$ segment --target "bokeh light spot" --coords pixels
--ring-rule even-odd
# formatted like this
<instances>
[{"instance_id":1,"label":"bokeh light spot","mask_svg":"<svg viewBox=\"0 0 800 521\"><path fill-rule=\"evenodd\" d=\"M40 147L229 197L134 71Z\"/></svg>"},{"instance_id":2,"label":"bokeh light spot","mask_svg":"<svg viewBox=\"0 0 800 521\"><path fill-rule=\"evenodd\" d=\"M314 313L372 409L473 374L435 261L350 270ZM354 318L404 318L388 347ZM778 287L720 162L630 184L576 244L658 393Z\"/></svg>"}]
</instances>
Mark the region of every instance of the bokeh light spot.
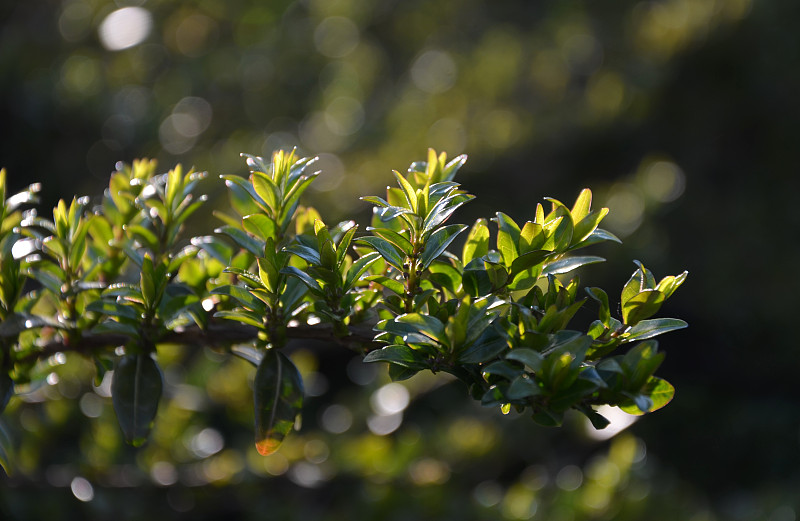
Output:
<instances>
[{"instance_id":1,"label":"bokeh light spot","mask_svg":"<svg viewBox=\"0 0 800 521\"><path fill-rule=\"evenodd\" d=\"M152 16L146 9L139 7L125 7L110 13L101 23L98 30L99 37L102 44L107 50L118 51L135 46L143 42L149 36L152 26Z\"/></svg>"},{"instance_id":2,"label":"bokeh light spot","mask_svg":"<svg viewBox=\"0 0 800 521\"><path fill-rule=\"evenodd\" d=\"M645 207L644 200L638 189L634 186L627 183L618 183L612 187L611 194L607 200L606 205L610 210L608 216L605 221L612 232L622 236L627 236L634 232L640 225L643 218Z\"/></svg>"},{"instance_id":3,"label":"bokeh light spot","mask_svg":"<svg viewBox=\"0 0 800 521\"><path fill-rule=\"evenodd\" d=\"M431 94L442 93L447 91L454 86L457 78L457 66L449 54L443 51L437 50L430 50L419 56L414 62L411 68L411 77L414 84L420 89Z\"/></svg>"},{"instance_id":4,"label":"bokeh light spot","mask_svg":"<svg viewBox=\"0 0 800 521\"><path fill-rule=\"evenodd\" d=\"M370 403L376 414L383 416L390 416L401 412L406 409L410 400L410 396L408 391L402 384L396 383L389 383L378 389L371 397Z\"/></svg>"},{"instance_id":5,"label":"bokeh light spot","mask_svg":"<svg viewBox=\"0 0 800 521\"><path fill-rule=\"evenodd\" d=\"M75 477L71 482L70 487L73 494L77 499L83 502L90 502L94 497L94 491L90 482L86 479L82 477Z\"/></svg>"},{"instance_id":6,"label":"bokeh light spot","mask_svg":"<svg viewBox=\"0 0 800 521\"><path fill-rule=\"evenodd\" d=\"M319 24L314 32L314 42L317 49L321 54L330 58L341 58L349 54L355 49L359 42L360 36L358 28L352 20L346 17L338 16L332 16L325 19Z\"/></svg>"},{"instance_id":7,"label":"bokeh light spot","mask_svg":"<svg viewBox=\"0 0 800 521\"><path fill-rule=\"evenodd\" d=\"M578 489L581 485L583 481L583 474L580 468L575 465L567 465L560 470L556 476L555 483L561 489L567 491L573 491Z\"/></svg>"},{"instance_id":8,"label":"bokeh light spot","mask_svg":"<svg viewBox=\"0 0 800 521\"><path fill-rule=\"evenodd\" d=\"M327 431L334 434L340 434L345 432L352 426L353 418L352 414L349 409L342 405L335 404L326 408L322 414L321 419L321 426Z\"/></svg>"},{"instance_id":9,"label":"bokeh light spot","mask_svg":"<svg viewBox=\"0 0 800 521\"><path fill-rule=\"evenodd\" d=\"M659 202L664 203L672 202L678 198L683 194L685 187L685 175L678 165L670 161L660 160L648 164L642 173L641 180L642 186L646 194L653 199Z\"/></svg>"}]
</instances>

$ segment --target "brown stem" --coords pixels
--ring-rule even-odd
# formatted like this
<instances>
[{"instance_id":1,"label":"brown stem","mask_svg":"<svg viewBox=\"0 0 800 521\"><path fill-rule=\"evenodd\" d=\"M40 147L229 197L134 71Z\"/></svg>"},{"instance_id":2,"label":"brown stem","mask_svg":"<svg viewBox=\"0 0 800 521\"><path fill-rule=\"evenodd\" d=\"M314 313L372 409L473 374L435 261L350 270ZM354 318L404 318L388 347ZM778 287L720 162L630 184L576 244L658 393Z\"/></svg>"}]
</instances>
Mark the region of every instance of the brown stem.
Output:
<instances>
[{"instance_id":1,"label":"brown stem","mask_svg":"<svg viewBox=\"0 0 800 521\"><path fill-rule=\"evenodd\" d=\"M254 327L234 322L212 323L205 331L196 326L192 326L168 332L159 338L158 343L168 343L197 346L214 346L223 347L251 341L257 339L258 330ZM350 326L348 335L340 337L334 334L333 325L325 323L314 325L301 325L287 328L287 339L306 339L326 341L340 345L363 354L383 346L373 341L374 333L369 326ZM63 339L53 340L45 344L38 350L15 360L22 363L47 358L59 352L72 352L87 355L99 350L117 347L131 341L128 336L116 334L99 334L85 333L75 344Z\"/></svg>"}]
</instances>

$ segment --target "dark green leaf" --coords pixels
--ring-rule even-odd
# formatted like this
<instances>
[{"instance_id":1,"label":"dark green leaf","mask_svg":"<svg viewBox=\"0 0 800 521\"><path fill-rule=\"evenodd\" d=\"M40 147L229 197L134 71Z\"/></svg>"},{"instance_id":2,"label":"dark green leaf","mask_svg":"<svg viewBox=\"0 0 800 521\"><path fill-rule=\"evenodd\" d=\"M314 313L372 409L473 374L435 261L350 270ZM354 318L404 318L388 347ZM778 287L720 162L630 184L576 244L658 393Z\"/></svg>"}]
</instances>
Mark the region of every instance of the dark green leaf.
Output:
<instances>
[{"instance_id":1,"label":"dark green leaf","mask_svg":"<svg viewBox=\"0 0 800 521\"><path fill-rule=\"evenodd\" d=\"M485 375L493 375L505 378L509 380L513 380L523 374L523 370L514 364L501 360L496 360L482 369L482 373Z\"/></svg>"},{"instance_id":2,"label":"dark green leaf","mask_svg":"<svg viewBox=\"0 0 800 521\"><path fill-rule=\"evenodd\" d=\"M135 446L140 446L145 442L155 418L162 391L162 374L156 362L148 355L124 355L116 362L111 388L113 405L121 428L127 442Z\"/></svg>"},{"instance_id":3,"label":"dark green leaf","mask_svg":"<svg viewBox=\"0 0 800 521\"><path fill-rule=\"evenodd\" d=\"M371 252L362 256L351 265L347 273L343 289L346 292L353 288L362 275L368 270L370 266L380 258L380 254L376 252Z\"/></svg>"},{"instance_id":4,"label":"dark green leaf","mask_svg":"<svg viewBox=\"0 0 800 521\"><path fill-rule=\"evenodd\" d=\"M642 320L625 333L623 341L628 342L643 340L662 334L687 327L688 325L685 321L671 318L663 318L659 319Z\"/></svg>"},{"instance_id":5,"label":"dark green leaf","mask_svg":"<svg viewBox=\"0 0 800 521\"><path fill-rule=\"evenodd\" d=\"M525 348L514 348L507 353L505 357L508 360L514 360L522 363L532 371L537 372L541 370L544 359L541 354L531 349Z\"/></svg>"},{"instance_id":6,"label":"dark green leaf","mask_svg":"<svg viewBox=\"0 0 800 521\"><path fill-rule=\"evenodd\" d=\"M292 428L302 408L303 400L303 386L300 373L291 361L281 352L271 349L266 352L257 369L254 382L255 434L256 448L260 454L266 456L275 452Z\"/></svg>"},{"instance_id":7,"label":"dark green leaf","mask_svg":"<svg viewBox=\"0 0 800 521\"><path fill-rule=\"evenodd\" d=\"M424 360L419 352L406 345L401 345L390 345L377 350L372 351L366 355L363 361L366 363L377 362L386 362L399 365L403 367L420 370L426 367Z\"/></svg>"},{"instance_id":8,"label":"dark green leaf","mask_svg":"<svg viewBox=\"0 0 800 521\"><path fill-rule=\"evenodd\" d=\"M582 266L595 263L604 262L605 258L594 256L577 256L575 257L566 257L556 261L547 264L542 273L544 275L551 275L567 273Z\"/></svg>"},{"instance_id":9,"label":"dark green leaf","mask_svg":"<svg viewBox=\"0 0 800 521\"><path fill-rule=\"evenodd\" d=\"M368 227L367 230L380 237L390 242L395 246L403 253L407 256L411 256L413 252L413 246L409 241L407 237L387 228L380 228Z\"/></svg>"},{"instance_id":10,"label":"dark green leaf","mask_svg":"<svg viewBox=\"0 0 800 521\"><path fill-rule=\"evenodd\" d=\"M245 232L239 229L229 225L225 225L215 230L216 233L222 233L227 235L233 239L236 244L250 253L257 257L263 255L265 245L264 241L252 237Z\"/></svg>"},{"instance_id":11,"label":"dark green leaf","mask_svg":"<svg viewBox=\"0 0 800 521\"><path fill-rule=\"evenodd\" d=\"M141 320L141 317L134 307L129 305L125 305L115 302L107 300L97 300L88 304L86 308L89 311L97 312L105 315L118 317L135 321Z\"/></svg>"},{"instance_id":12,"label":"dark green leaf","mask_svg":"<svg viewBox=\"0 0 800 521\"><path fill-rule=\"evenodd\" d=\"M610 309L608 297L606 292L600 288L594 287L590 287L585 289L588 295L600 304L599 317L600 321L604 326L608 327L610 323Z\"/></svg>"},{"instance_id":13,"label":"dark green leaf","mask_svg":"<svg viewBox=\"0 0 800 521\"><path fill-rule=\"evenodd\" d=\"M474 343L466 348L461 354L458 359L460 363L482 363L494 358L508 348L507 339L493 327L487 327Z\"/></svg>"},{"instance_id":14,"label":"dark green leaf","mask_svg":"<svg viewBox=\"0 0 800 521\"><path fill-rule=\"evenodd\" d=\"M534 380L534 379L527 375L520 375L513 380L506 391L506 395L509 399L516 400L540 395L543 391Z\"/></svg>"},{"instance_id":15,"label":"dark green leaf","mask_svg":"<svg viewBox=\"0 0 800 521\"><path fill-rule=\"evenodd\" d=\"M373 236L368 236L358 239L356 242L360 244L364 244L369 246L376 250L386 261L397 269L401 271L403 270L404 257L393 244L382 238Z\"/></svg>"},{"instance_id":16,"label":"dark green leaf","mask_svg":"<svg viewBox=\"0 0 800 521\"><path fill-rule=\"evenodd\" d=\"M282 269L281 273L287 274L296 277L306 285L311 291L313 293L323 297L324 293L321 287L317 281L306 273L295 267L291 266Z\"/></svg>"},{"instance_id":17,"label":"dark green leaf","mask_svg":"<svg viewBox=\"0 0 800 521\"><path fill-rule=\"evenodd\" d=\"M425 248L420 258L423 269L427 268L435 259L439 257L449 245L460 233L466 229L466 225L454 224L440 228L430 235L426 243Z\"/></svg>"}]
</instances>

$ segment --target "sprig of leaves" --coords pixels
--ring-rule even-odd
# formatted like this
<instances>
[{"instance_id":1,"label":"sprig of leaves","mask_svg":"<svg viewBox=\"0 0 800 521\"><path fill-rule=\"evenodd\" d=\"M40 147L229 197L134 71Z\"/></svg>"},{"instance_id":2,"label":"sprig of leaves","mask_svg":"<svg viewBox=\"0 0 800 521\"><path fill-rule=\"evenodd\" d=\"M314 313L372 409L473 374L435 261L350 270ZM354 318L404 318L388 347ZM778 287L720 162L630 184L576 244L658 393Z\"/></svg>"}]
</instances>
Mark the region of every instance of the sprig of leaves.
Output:
<instances>
[{"instance_id":1,"label":"sprig of leaves","mask_svg":"<svg viewBox=\"0 0 800 521\"><path fill-rule=\"evenodd\" d=\"M300 205L302 195L320 172L305 172L314 160L279 150L269 160L245 154L250 176L223 175L234 214L215 212L224 224L212 235L184 238L181 230L206 199L194 193L205 175L177 167L159 176L150 160L118 165L100 204L90 210L88 198L58 202L51 221L18 207L35 201L36 185L7 199L4 170L0 179L0 407L12 397L15 384L33 377L35 360L59 347L94 357L99 376L113 366L112 401L127 442L144 444L156 415L164 381L156 358L161 341L181 342L190 327L193 342L230 321L238 322L236 338L252 338L252 346L234 346L217 334L214 339L256 366L253 399L257 450L264 455L274 452L291 430L303 407L303 381L285 350L289 339L312 327L328 328L331 340L365 352L365 362L386 362L392 379L402 380L424 370L450 373L467 385L471 396L488 406L528 413L538 424L559 425L568 410L583 412L598 429L608 423L594 408L607 403L632 413L650 412L666 405L675 392L671 385L654 374L664 358L654 337L687 326L683 320L655 317L662 305L686 279L687 273L657 279L641 262L620 293L619 317L603 288L583 287L573 271L604 259L577 251L604 242L620 240L599 226L609 209L592 209L592 192L583 189L570 207L553 198L535 206L531 218L520 225L502 211L468 225L450 222L458 209L474 198L452 180L467 159L429 151L427 161L413 162L405 175L394 170L395 186L387 189L386 197L363 197L375 207L366 235L350 220L329 228L315 209ZM597 318L585 328L574 324L578 311L588 302L597 306ZM448 251L469 227L459 254ZM123 345L123 353L112 357L110 349ZM373 337L359 333L373 327Z\"/></svg>"}]
</instances>

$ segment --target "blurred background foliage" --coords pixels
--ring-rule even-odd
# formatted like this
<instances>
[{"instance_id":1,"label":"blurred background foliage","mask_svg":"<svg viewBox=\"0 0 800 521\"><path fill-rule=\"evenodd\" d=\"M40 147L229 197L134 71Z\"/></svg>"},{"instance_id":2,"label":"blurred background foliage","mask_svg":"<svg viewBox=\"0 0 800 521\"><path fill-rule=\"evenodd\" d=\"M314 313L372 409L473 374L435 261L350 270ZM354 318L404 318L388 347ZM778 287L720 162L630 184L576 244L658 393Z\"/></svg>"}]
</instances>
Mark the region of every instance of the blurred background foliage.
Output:
<instances>
[{"instance_id":1,"label":"blurred background foliage","mask_svg":"<svg viewBox=\"0 0 800 521\"><path fill-rule=\"evenodd\" d=\"M61 197L101 194L116 161L155 156L164 171L178 161L209 172L210 207L228 204L216 174L245 172L239 152L268 155L276 148L297 146L302 155L319 155L322 172L308 200L331 222L354 216L364 225L370 215L357 196L383 192L393 170L425 157L426 147L471 155L458 180L478 198L455 217L466 224L499 210L526 220L544 195L570 201L587 185L612 213L604 223L626 243L597 252L610 262L584 270L584 282L620 288L636 257L658 274L689 270L692 275L664 313L687 320L691 328L663 339L667 360L661 371L678 389L672 405L610 437L614 430L591 434L577 418L559 431L477 407L448 381L424 375L399 385L339 347L299 342L291 355L304 374L309 396L304 423L278 454L261 459L251 444L251 370L245 363L212 352L163 345L158 360L166 367L166 394L151 441L139 451L123 445L108 397L108 383L91 386L92 366L78 359L55 359L46 384L12 401L0 421L0 432L15 448L15 475L0 478L0 516L4 519L140 519L155 515L177 519L257 518L302 519L602 519L795 521L800 504L800 407L797 402L796 310L798 245L791 230L798 230L796 159L800 42L800 3L777 0L562 0L558 1L398 0L44 0L0 3L0 164L8 168L11 193L36 180L43 183L42 213ZM209 212L194 220L199 234L216 225Z\"/></svg>"}]
</instances>

